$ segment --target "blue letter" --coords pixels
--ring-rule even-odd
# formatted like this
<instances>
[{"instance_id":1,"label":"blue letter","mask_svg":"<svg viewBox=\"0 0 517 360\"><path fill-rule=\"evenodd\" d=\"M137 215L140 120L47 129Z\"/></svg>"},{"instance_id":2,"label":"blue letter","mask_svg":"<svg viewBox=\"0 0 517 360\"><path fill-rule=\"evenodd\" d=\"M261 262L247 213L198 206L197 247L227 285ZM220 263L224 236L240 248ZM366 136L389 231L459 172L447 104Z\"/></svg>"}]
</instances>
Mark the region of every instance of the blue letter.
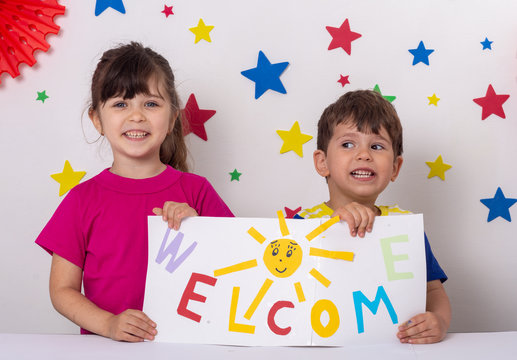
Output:
<instances>
[{"instance_id":1,"label":"blue letter","mask_svg":"<svg viewBox=\"0 0 517 360\"><path fill-rule=\"evenodd\" d=\"M156 263L161 264L169 254L171 258L165 269L172 274L186 259L193 251L197 244L197 242L192 243L188 249L183 252L176 261L176 256L184 236L180 231L169 245L165 250L165 245L167 241L171 229L169 227L166 232L157 255L156 259Z\"/></svg>"},{"instance_id":2,"label":"blue letter","mask_svg":"<svg viewBox=\"0 0 517 360\"><path fill-rule=\"evenodd\" d=\"M353 292L353 296L355 308L357 323L358 333L364 333L364 324L362 308L362 304L366 305L366 306L374 315L377 313L381 300L383 300L386 306L391 319L393 324L398 323L398 318L396 313L393 307L383 286L378 286L377 293L374 301L370 302L366 296L360 291Z\"/></svg>"}]
</instances>

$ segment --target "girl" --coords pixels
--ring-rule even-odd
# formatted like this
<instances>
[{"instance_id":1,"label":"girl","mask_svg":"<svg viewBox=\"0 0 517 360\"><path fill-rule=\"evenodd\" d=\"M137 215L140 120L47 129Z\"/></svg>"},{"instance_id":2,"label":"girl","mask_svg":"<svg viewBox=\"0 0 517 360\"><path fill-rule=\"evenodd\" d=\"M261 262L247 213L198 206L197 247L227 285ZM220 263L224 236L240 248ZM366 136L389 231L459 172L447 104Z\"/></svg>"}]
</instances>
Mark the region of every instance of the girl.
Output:
<instances>
[{"instance_id":1,"label":"girl","mask_svg":"<svg viewBox=\"0 0 517 360\"><path fill-rule=\"evenodd\" d=\"M179 103L174 84L174 76L167 60L152 50L134 42L105 52L98 64L92 79L89 116L98 132L110 142L114 160L112 166L91 179L78 185L65 197L48 223L35 241L53 256L50 277L50 297L56 310L82 328L81 333L94 333L114 339L134 342L153 339L157 333L156 324L142 312L148 256L147 215L162 215L172 228L178 229L182 218L197 215L231 217L232 213L205 178L187 173L186 156L187 152L183 137ZM84 286L84 295L81 294L81 282Z\"/></svg>"}]
</instances>

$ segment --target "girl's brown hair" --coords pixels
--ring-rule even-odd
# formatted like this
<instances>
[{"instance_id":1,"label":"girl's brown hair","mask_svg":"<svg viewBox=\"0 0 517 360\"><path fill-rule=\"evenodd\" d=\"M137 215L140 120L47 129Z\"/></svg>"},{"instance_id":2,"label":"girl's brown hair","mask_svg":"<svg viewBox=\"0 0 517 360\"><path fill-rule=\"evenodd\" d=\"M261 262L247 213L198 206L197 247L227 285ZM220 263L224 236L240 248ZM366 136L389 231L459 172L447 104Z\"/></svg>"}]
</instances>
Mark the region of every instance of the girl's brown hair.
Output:
<instances>
[{"instance_id":1,"label":"girl's brown hair","mask_svg":"<svg viewBox=\"0 0 517 360\"><path fill-rule=\"evenodd\" d=\"M168 61L161 55L139 43L133 42L105 51L101 58L92 77L91 92L91 103L89 109L90 114L98 110L109 98L121 96L125 99L131 99L137 94L150 95L148 84L149 80L154 76L161 82L171 103L172 113L177 115L172 132L167 135L160 149L160 159L164 164L168 164L179 171L188 171L187 158L187 149L184 141L181 114L179 100L175 87L174 75Z\"/></svg>"}]
</instances>

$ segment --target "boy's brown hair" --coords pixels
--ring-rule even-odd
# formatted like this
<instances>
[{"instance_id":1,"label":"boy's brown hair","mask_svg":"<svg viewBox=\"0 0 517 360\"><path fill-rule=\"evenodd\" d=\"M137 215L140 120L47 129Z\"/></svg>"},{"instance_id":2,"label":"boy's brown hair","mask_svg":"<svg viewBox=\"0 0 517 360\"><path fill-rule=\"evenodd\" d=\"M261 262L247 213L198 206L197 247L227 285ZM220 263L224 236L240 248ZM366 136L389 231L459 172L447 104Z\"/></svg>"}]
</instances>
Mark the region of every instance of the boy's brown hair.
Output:
<instances>
[{"instance_id":1,"label":"boy's brown hair","mask_svg":"<svg viewBox=\"0 0 517 360\"><path fill-rule=\"evenodd\" d=\"M383 98L381 94L370 90L358 90L345 93L335 102L327 107L322 114L318 123L317 149L327 152L329 142L334 132L335 127L340 124L355 124L359 132L379 134L381 128L386 129L392 142L395 157L402 155L403 150L402 129L400 120L392 104Z\"/></svg>"}]
</instances>

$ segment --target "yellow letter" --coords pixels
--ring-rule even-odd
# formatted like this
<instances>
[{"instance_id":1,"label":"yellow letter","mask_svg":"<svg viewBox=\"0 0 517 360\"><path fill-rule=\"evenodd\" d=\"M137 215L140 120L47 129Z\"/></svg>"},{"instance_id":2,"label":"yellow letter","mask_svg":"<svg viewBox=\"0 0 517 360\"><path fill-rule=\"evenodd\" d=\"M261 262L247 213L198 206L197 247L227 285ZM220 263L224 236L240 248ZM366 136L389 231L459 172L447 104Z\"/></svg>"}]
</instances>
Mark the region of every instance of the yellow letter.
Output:
<instances>
[{"instance_id":1,"label":"yellow letter","mask_svg":"<svg viewBox=\"0 0 517 360\"><path fill-rule=\"evenodd\" d=\"M337 308L333 302L327 299L323 299L316 302L313 307L311 311L311 324L314 331L320 336L324 338L327 338L333 335L338 330L340 323L339 314ZM327 312L329 316L329 321L327 325L323 326L321 322L321 315L323 311Z\"/></svg>"},{"instance_id":2,"label":"yellow letter","mask_svg":"<svg viewBox=\"0 0 517 360\"><path fill-rule=\"evenodd\" d=\"M240 287L234 287L233 289L231 303L229 322L229 331L245 333L254 334L255 328L253 325L239 324L235 322L237 309L238 300L240 289Z\"/></svg>"}]
</instances>

